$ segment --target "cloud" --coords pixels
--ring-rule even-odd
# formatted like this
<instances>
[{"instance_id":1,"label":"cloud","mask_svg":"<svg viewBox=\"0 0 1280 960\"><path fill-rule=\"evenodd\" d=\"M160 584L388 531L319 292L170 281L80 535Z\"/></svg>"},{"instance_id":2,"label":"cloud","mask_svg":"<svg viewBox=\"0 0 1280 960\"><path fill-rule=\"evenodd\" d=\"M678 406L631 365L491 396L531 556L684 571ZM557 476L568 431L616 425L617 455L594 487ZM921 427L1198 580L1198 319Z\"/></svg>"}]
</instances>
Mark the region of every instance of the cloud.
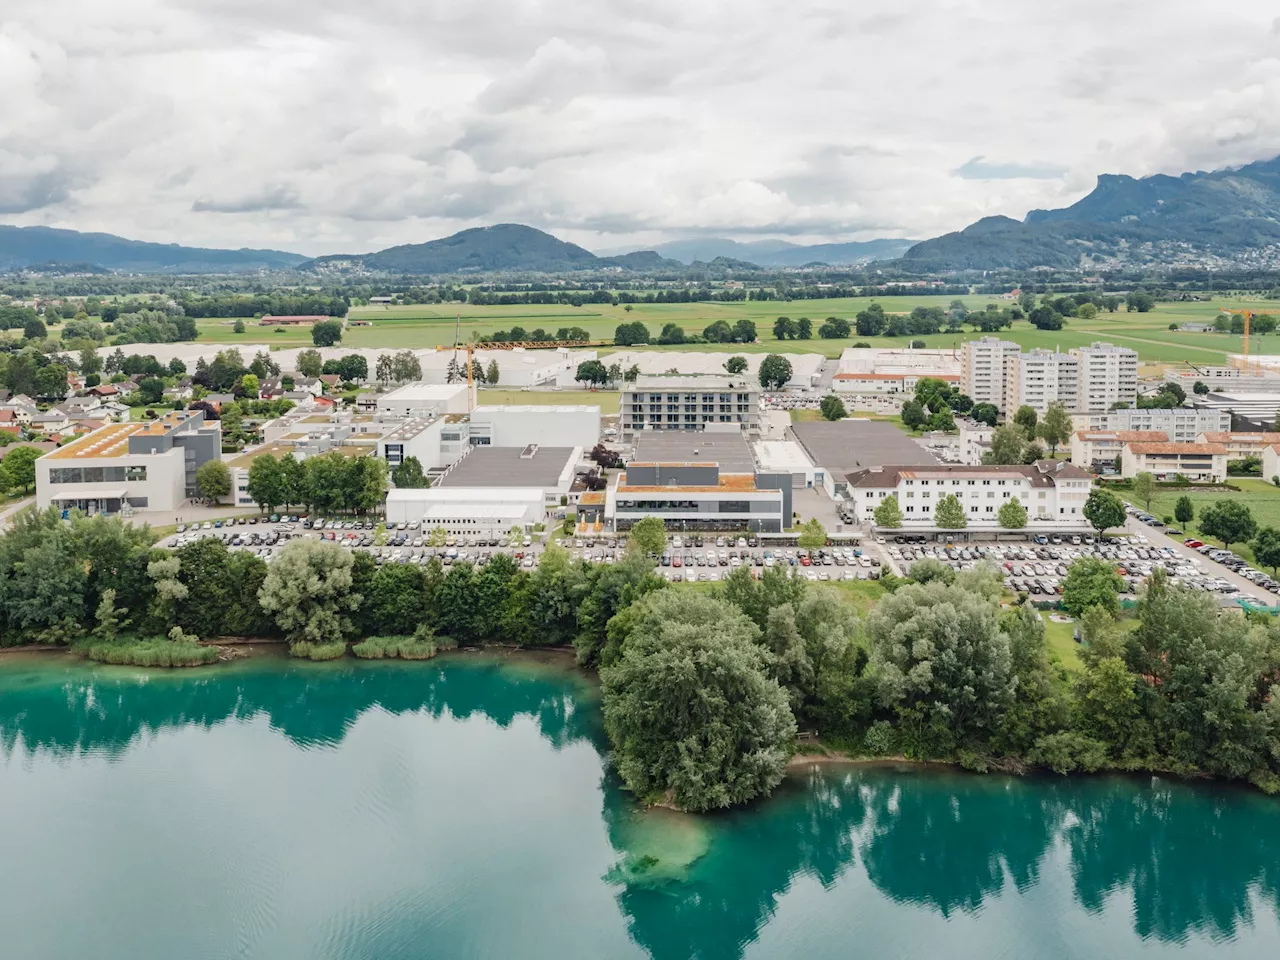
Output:
<instances>
[{"instance_id":1,"label":"cloud","mask_svg":"<svg viewBox=\"0 0 1280 960\"><path fill-rule=\"evenodd\" d=\"M1060 179L1067 171L1066 167L1048 163L1024 163L989 161L984 156L975 156L952 171L952 175L963 179L976 180L1026 179L1041 180Z\"/></svg>"},{"instance_id":2,"label":"cloud","mask_svg":"<svg viewBox=\"0 0 1280 960\"><path fill-rule=\"evenodd\" d=\"M0 212L7 221L107 231L148 240L290 249L309 254L353 252L424 240L488 222L526 222L593 248L647 245L682 236L786 237L805 241L934 236L987 216L1065 205L1086 194L1101 171L1142 175L1243 163L1280 153L1280 68L1274 0L1211 5L1203 0L1078 0L1030 5L1012 0L874 0L852 5L826 0L647 0L470 0L313 0L304 19L287 0L45 0L13 6L0 24Z\"/></svg>"}]
</instances>

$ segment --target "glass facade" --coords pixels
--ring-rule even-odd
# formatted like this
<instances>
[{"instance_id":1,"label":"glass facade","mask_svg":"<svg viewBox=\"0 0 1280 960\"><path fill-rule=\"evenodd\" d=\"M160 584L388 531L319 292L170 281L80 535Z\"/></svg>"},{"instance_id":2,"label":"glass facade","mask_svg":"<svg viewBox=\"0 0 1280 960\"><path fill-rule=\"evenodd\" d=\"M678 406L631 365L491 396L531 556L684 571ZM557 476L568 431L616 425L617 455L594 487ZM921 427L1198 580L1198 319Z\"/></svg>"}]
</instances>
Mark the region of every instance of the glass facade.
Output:
<instances>
[{"instance_id":1,"label":"glass facade","mask_svg":"<svg viewBox=\"0 0 1280 960\"><path fill-rule=\"evenodd\" d=\"M144 464L135 466L50 468L49 481L53 484L129 482L145 482L147 478L147 468Z\"/></svg>"}]
</instances>

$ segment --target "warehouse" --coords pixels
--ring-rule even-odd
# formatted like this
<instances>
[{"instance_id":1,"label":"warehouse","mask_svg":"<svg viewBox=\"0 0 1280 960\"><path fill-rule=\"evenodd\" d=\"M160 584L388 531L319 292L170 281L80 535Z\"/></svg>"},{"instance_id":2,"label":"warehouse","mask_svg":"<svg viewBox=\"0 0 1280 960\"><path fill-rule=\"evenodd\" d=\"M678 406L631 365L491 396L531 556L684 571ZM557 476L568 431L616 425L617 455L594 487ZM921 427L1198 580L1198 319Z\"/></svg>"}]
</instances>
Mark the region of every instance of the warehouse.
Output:
<instances>
[{"instance_id":1,"label":"warehouse","mask_svg":"<svg viewBox=\"0 0 1280 960\"><path fill-rule=\"evenodd\" d=\"M597 405L480 405L472 411L470 425L471 444L512 447L534 444L549 447L581 447L589 450L599 442L601 427L601 408Z\"/></svg>"},{"instance_id":2,"label":"warehouse","mask_svg":"<svg viewBox=\"0 0 1280 960\"><path fill-rule=\"evenodd\" d=\"M578 447L542 447L533 444L523 447L470 446L467 453L444 473L432 488L508 489L513 488L542 490L546 504L558 505L562 497L567 499L582 457L582 449Z\"/></svg>"},{"instance_id":3,"label":"warehouse","mask_svg":"<svg viewBox=\"0 0 1280 960\"><path fill-rule=\"evenodd\" d=\"M406 523L421 522L424 530L442 529L449 535L496 537L507 536L515 527L526 534L532 532L535 526L546 522L547 512L543 490L538 487L465 487L449 488L433 487L425 489L394 489L388 492L386 502L386 518L389 523Z\"/></svg>"},{"instance_id":4,"label":"warehouse","mask_svg":"<svg viewBox=\"0 0 1280 960\"><path fill-rule=\"evenodd\" d=\"M465 383L455 384L433 384L420 381L410 383L384 394L376 395L376 411L381 414L405 417L424 417L441 416L452 413L467 413L475 404L474 388L469 388Z\"/></svg>"},{"instance_id":5,"label":"warehouse","mask_svg":"<svg viewBox=\"0 0 1280 960\"><path fill-rule=\"evenodd\" d=\"M681 376L725 376L727 372L724 365L730 356L741 356L746 362L745 371L740 375L758 384L759 365L766 355L758 353L733 354L733 344L725 344L723 351L693 352L644 351L626 350L602 356L601 361L607 367L617 364L625 371L637 366L641 375L668 375L673 369ZM816 353L781 353L792 366L792 377L785 386L789 388L810 389L818 385L825 357Z\"/></svg>"},{"instance_id":6,"label":"warehouse","mask_svg":"<svg viewBox=\"0 0 1280 960\"><path fill-rule=\"evenodd\" d=\"M875 420L846 419L834 422L796 423L790 429L807 455L821 472L823 487L833 499L842 499L845 477L849 474L873 465L886 464L923 465L937 463L936 459L921 445L917 443L892 424Z\"/></svg>"}]
</instances>

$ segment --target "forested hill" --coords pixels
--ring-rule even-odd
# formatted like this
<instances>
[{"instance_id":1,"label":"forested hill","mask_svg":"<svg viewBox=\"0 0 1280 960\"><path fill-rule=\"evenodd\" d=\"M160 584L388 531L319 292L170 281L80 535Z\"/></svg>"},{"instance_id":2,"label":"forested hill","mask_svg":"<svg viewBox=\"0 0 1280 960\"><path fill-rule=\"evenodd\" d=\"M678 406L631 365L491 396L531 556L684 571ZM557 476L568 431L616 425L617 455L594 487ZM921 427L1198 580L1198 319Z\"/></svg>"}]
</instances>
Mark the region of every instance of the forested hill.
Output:
<instances>
[{"instance_id":1,"label":"forested hill","mask_svg":"<svg viewBox=\"0 0 1280 960\"><path fill-rule=\"evenodd\" d=\"M228 273L267 269L288 269L305 261L306 257L281 251L245 249L234 250L201 248L130 240L114 235L35 226L31 227L0 226L0 272L60 265L79 265L83 268L98 268L119 272L144 273Z\"/></svg>"},{"instance_id":2,"label":"forested hill","mask_svg":"<svg viewBox=\"0 0 1280 960\"><path fill-rule=\"evenodd\" d=\"M907 251L900 264L922 270L976 269L1087 266L1091 263L1138 258L1162 261L1187 252L1228 257L1280 242L1280 157L1238 168L1173 176L1156 175L1139 179L1121 175L1102 175L1092 193L1064 209L1031 211L1022 222L1003 217L987 217L960 231L919 243Z\"/></svg>"},{"instance_id":3,"label":"forested hill","mask_svg":"<svg viewBox=\"0 0 1280 960\"><path fill-rule=\"evenodd\" d=\"M681 266L650 252L639 252L620 257L601 258L583 248L531 227L517 224L499 224L465 230L451 236L419 244L401 245L370 254L326 256L304 264L303 269L345 268L413 275L427 275L511 271L558 272L616 267L624 269L652 269Z\"/></svg>"}]
</instances>

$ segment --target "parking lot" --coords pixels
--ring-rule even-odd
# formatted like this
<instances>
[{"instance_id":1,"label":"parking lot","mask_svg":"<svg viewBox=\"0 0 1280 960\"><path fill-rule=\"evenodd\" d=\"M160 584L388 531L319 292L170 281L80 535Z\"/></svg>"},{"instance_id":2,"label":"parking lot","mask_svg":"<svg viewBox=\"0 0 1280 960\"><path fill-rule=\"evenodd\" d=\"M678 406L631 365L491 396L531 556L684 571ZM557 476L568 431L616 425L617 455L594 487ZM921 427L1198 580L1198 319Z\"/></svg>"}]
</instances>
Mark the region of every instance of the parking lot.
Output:
<instances>
[{"instance_id":1,"label":"parking lot","mask_svg":"<svg viewBox=\"0 0 1280 960\"><path fill-rule=\"evenodd\" d=\"M993 563L1002 570L1005 585L1010 591L1025 593L1035 600L1049 601L1060 597L1070 563L1081 557L1094 557L1112 563L1125 584L1124 593L1134 594L1157 567L1163 568L1173 582L1214 594L1225 606L1243 598L1258 601L1258 595L1243 590L1218 570L1210 557L1190 555L1168 544L1154 543L1146 535L1136 534L1125 538L1109 537L1096 540L1090 537L1056 538L1060 543L995 544L949 547L938 544L888 544L884 547L893 565L906 573L914 563L925 558L936 559L958 570L971 569L984 560ZM1280 593L1280 584L1275 584L1275 592Z\"/></svg>"},{"instance_id":2,"label":"parking lot","mask_svg":"<svg viewBox=\"0 0 1280 960\"><path fill-rule=\"evenodd\" d=\"M379 563L424 563L436 557L446 566L463 561L482 566L497 554L509 554L525 569L535 568L545 547L540 537L506 538L447 537L433 545L430 532L424 532L418 523L387 525L375 520L310 520L293 516L272 521L258 518L207 522L183 528L158 545L175 549L205 537L214 537L234 550L248 550L270 563L287 542L305 537L333 542L348 549L366 551ZM668 538L666 550L658 562L658 573L672 582L717 582L737 567L746 566L758 577L769 567L783 567L810 581L878 579L882 561L853 546L831 546L817 550L773 545L748 536L673 537ZM595 563L615 563L625 555L626 537L592 538L557 537L549 540L568 551L572 559Z\"/></svg>"}]
</instances>

